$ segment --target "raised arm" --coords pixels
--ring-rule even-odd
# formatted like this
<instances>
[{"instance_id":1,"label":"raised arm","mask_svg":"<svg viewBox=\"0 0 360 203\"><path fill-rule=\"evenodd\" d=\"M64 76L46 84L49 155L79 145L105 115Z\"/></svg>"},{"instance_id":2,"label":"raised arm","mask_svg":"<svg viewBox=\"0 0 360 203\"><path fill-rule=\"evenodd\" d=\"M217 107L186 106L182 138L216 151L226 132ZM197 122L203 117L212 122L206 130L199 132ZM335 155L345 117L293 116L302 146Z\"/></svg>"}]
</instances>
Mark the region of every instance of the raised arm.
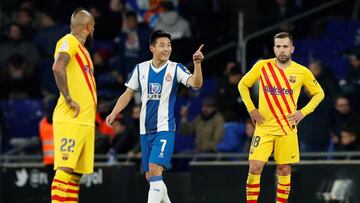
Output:
<instances>
[{"instance_id":1,"label":"raised arm","mask_svg":"<svg viewBox=\"0 0 360 203\"><path fill-rule=\"evenodd\" d=\"M66 67L70 59L70 58L69 54L61 52L60 52L56 58L52 68L57 86L60 92L63 96L66 102L70 107L70 108L74 110L74 118L75 116L76 118L80 111L80 106L73 100L72 99L68 88L66 71Z\"/></svg>"},{"instance_id":2,"label":"raised arm","mask_svg":"<svg viewBox=\"0 0 360 203\"><path fill-rule=\"evenodd\" d=\"M202 72L201 63L204 58L203 54L202 54L201 50L204 45L202 44L194 54L193 56L194 68L194 72L192 76L188 79L187 84L188 85L195 88L199 88L202 86L203 80Z\"/></svg>"}]
</instances>

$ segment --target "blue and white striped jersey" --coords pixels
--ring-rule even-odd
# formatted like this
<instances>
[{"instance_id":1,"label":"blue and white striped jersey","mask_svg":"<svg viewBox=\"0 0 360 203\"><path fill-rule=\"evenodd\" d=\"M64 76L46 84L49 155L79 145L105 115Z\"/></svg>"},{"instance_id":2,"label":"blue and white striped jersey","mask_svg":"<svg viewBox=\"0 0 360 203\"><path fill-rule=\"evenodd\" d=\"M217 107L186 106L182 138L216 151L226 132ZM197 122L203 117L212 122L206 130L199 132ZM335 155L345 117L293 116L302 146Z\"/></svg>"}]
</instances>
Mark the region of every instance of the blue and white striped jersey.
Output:
<instances>
[{"instance_id":1,"label":"blue and white striped jersey","mask_svg":"<svg viewBox=\"0 0 360 203\"><path fill-rule=\"evenodd\" d=\"M156 133L162 131L175 131L176 127L175 125L174 110L178 87L179 82L187 86L187 81L192 74L180 63L169 61L163 66L159 68L153 67L151 60L136 65L125 85L130 88L136 91L140 91L142 104L140 116L140 134Z\"/></svg>"}]
</instances>

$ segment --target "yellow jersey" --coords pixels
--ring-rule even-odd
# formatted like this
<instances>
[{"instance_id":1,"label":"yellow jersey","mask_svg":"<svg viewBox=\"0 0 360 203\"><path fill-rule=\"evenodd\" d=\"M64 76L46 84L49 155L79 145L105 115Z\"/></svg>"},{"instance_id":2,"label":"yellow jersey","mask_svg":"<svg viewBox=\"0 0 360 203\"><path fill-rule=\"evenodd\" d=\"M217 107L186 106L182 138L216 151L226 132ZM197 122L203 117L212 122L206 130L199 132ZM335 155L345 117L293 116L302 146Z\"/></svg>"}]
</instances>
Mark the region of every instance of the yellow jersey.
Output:
<instances>
[{"instance_id":1,"label":"yellow jersey","mask_svg":"<svg viewBox=\"0 0 360 203\"><path fill-rule=\"evenodd\" d=\"M80 107L79 115L75 118L73 117L74 113L72 109L67 104L62 94L60 94L53 116L53 120L57 122L70 123L85 125L95 126L95 117L97 100L96 87L94 76L94 70L92 61L89 53L85 47L71 34L67 34L57 42L54 56L55 60L59 53L66 53L71 57L66 68L67 83L70 95L74 101L78 103Z\"/></svg>"},{"instance_id":2,"label":"yellow jersey","mask_svg":"<svg viewBox=\"0 0 360 203\"><path fill-rule=\"evenodd\" d=\"M309 69L293 61L292 61L290 66L284 69L278 67L275 62L275 58L258 61L246 75L240 80L238 87L243 101L247 108L248 112L250 112L256 108L250 97L249 88L253 86L258 80L259 84L259 96L258 107L259 113L266 119L262 125L256 124L254 135L261 135L265 134L274 135L285 135L297 133L296 125L289 123L287 116L297 111L297 101L302 87L305 86L309 92L312 98L308 104L300 110L305 117L314 110L324 97L324 93L321 87Z\"/></svg>"}]
</instances>

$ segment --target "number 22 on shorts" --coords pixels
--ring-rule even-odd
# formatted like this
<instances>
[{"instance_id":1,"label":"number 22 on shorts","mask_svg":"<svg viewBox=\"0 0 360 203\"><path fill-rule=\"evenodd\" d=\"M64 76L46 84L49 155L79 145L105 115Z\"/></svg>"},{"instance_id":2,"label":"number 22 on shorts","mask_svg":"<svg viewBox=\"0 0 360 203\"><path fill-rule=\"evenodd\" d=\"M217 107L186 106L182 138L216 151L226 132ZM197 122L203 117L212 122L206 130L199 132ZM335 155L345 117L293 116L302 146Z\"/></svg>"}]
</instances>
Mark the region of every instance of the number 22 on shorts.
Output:
<instances>
[{"instance_id":1,"label":"number 22 on shorts","mask_svg":"<svg viewBox=\"0 0 360 203\"><path fill-rule=\"evenodd\" d=\"M62 138L61 140L61 144L60 151L65 152L65 151L70 152L74 152L73 147L74 149L75 144L75 140L74 139L70 139Z\"/></svg>"}]
</instances>

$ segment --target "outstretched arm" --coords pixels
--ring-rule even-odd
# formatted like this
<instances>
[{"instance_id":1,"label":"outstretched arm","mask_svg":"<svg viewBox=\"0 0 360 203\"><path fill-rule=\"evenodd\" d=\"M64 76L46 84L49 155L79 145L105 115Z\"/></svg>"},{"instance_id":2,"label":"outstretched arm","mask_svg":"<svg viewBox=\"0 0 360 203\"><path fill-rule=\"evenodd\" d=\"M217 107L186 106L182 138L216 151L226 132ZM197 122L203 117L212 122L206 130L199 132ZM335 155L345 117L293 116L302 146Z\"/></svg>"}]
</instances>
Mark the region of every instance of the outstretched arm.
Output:
<instances>
[{"instance_id":1,"label":"outstretched arm","mask_svg":"<svg viewBox=\"0 0 360 203\"><path fill-rule=\"evenodd\" d=\"M203 80L202 72L201 63L204 58L204 56L201 51L201 50L204 45L202 44L194 54L193 56L194 68L194 72L192 76L188 79L187 85L188 85L195 88L199 88L202 86Z\"/></svg>"},{"instance_id":2,"label":"outstretched arm","mask_svg":"<svg viewBox=\"0 0 360 203\"><path fill-rule=\"evenodd\" d=\"M69 54L61 52L60 52L56 58L52 68L57 86L60 92L63 96L66 102L70 107L70 108L74 110L74 118L78 115L80 110L80 106L73 100L72 99L68 89L66 71L66 67L70 59L70 58Z\"/></svg>"},{"instance_id":3,"label":"outstretched arm","mask_svg":"<svg viewBox=\"0 0 360 203\"><path fill-rule=\"evenodd\" d=\"M109 126L111 126L112 123L115 119L117 114L118 114L126 107L133 97L135 93L135 91L130 88L127 88L125 92L121 95L117 101L117 102L112 111L106 118L106 124Z\"/></svg>"}]
</instances>

